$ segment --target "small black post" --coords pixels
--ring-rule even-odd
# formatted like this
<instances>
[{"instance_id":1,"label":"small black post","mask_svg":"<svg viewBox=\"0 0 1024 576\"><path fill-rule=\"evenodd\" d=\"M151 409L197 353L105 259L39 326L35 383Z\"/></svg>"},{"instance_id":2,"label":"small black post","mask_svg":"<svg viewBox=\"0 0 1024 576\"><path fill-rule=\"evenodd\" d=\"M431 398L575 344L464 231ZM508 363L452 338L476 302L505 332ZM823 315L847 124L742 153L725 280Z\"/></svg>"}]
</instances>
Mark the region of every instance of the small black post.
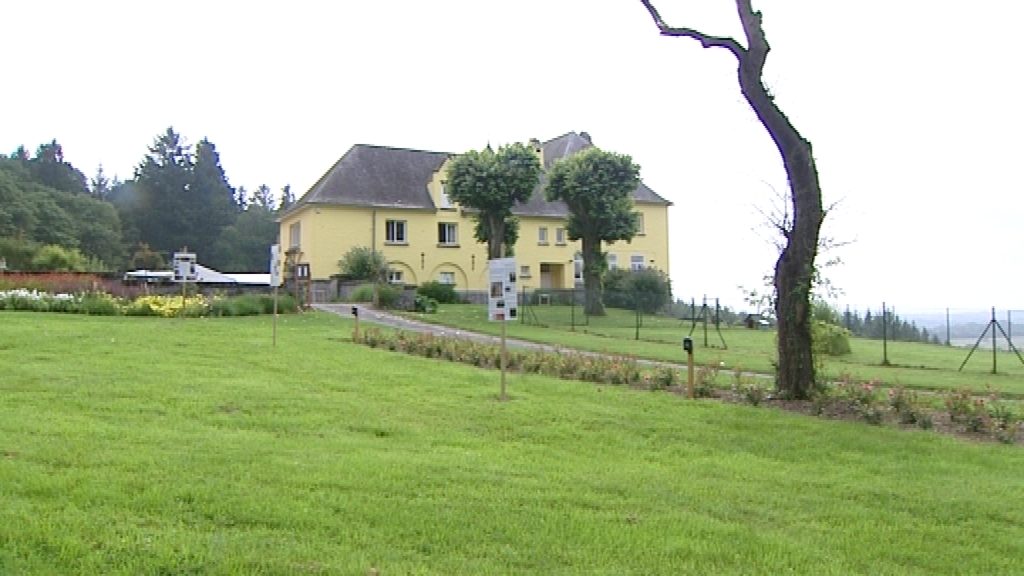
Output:
<instances>
[{"instance_id":1,"label":"small black post","mask_svg":"<svg viewBox=\"0 0 1024 576\"><path fill-rule=\"evenodd\" d=\"M694 398L694 364L692 339L689 336L683 339L683 346L684 350L687 354L687 365L688 369L687 386L687 394L688 398Z\"/></svg>"},{"instance_id":2,"label":"small black post","mask_svg":"<svg viewBox=\"0 0 1024 576\"><path fill-rule=\"evenodd\" d=\"M883 360L882 365L888 366L889 364L887 353L887 339L888 314L886 305L883 301L883 310L882 308L883 318L882 322L883 330Z\"/></svg>"}]
</instances>

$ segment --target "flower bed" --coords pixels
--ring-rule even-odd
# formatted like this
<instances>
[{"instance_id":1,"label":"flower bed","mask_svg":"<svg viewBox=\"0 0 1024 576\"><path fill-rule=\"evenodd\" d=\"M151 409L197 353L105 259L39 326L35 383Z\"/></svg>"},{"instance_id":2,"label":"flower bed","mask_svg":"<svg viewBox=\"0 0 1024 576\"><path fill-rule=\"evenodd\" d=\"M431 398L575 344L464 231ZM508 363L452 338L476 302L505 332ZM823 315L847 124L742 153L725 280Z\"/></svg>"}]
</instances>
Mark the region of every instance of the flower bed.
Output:
<instances>
[{"instance_id":1,"label":"flower bed","mask_svg":"<svg viewBox=\"0 0 1024 576\"><path fill-rule=\"evenodd\" d=\"M62 293L52 293L31 289L19 288L0 292L0 310L76 313L94 315L109 315L176 317L183 315L187 317L231 316L255 315L273 312L273 297L266 295L244 295L232 297L216 296L212 298L201 296L145 296L134 299L118 298L102 292ZM294 312L297 308L294 298L286 295L279 297L278 311L282 313Z\"/></svg>"}]
</instances>

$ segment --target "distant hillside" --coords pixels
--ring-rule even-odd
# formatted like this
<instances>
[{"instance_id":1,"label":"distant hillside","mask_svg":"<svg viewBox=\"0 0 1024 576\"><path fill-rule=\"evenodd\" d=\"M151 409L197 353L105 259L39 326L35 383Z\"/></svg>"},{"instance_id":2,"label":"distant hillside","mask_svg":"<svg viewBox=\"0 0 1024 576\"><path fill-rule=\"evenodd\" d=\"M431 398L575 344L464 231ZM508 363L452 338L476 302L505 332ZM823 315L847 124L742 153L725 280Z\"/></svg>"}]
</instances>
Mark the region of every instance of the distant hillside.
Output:
<instances>
[{"instance_id":1,"label":"distant hillside","mask_svg":"<svg viewBox=\"0 0 1024 576\"><path fill-rule=\"evenodd\" d=\"M950 337L954 339L977 338L982 334L991 320L991 311L957 312L951 311L949 315ZM945 339L947 318L945 313L932 313L918 314L901 312L902 317L923 327ZM997 311L997 320L1005 331L1019 335L1024 342L1024 311L1012 311L1008 322L1006 311Z\"/></svg>"}]
</instances>

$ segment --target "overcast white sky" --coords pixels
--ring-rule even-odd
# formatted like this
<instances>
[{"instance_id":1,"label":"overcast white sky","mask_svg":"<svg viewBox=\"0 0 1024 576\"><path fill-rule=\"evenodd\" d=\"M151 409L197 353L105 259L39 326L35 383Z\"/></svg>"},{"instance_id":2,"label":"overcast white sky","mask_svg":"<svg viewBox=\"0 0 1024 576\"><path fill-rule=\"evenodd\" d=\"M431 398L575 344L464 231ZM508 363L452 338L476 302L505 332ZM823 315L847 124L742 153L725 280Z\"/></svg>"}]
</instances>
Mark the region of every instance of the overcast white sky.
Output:
<instances>
[{"instance_id":1,"label":"overcast white sky","mask_svg":"<svg viewBox=\"0 0 1024 576\"><path fill-rule=\"evenodd\" d=\"M537 137L544 141L571 130L589 132L599 147L632 155L648 185L670 200L672 276L677 297L717 296L730 304L739 302L738 284L757 285L776 259L757 209L770 210L772 189L786 191L785 175L775 148L738 91L733 57L723 50L705 50L692 40L660 37L639 0L444 0L240 2L183 0L176 3L60 0L45 2L5 2L0 48L5 56L4 88L0 91L0 153L58 139L68 160L90 177L101 162L108 173L128 178L155 136L171 125L193 143L206 136L217 146L232 186L292 185L299 196L355 142L454 152ZM904 311L944 308L1024 308L1024 274L1019 253L1024 222L1020 164L1024 119L1019 100L1019 24L1024 18L1024 3L1001 0L950 3L946 9L925 0L834 2L818 0L756 0L771 47L765 78L782 108L814 146L826 203L842 200L824 234L854 243L836 252L845 264L828 272L851 305L879 307L883 299ZM724 35L741 35L733 0L660 0L655 3L669 24Z\"/></svg>"}]
</instances>

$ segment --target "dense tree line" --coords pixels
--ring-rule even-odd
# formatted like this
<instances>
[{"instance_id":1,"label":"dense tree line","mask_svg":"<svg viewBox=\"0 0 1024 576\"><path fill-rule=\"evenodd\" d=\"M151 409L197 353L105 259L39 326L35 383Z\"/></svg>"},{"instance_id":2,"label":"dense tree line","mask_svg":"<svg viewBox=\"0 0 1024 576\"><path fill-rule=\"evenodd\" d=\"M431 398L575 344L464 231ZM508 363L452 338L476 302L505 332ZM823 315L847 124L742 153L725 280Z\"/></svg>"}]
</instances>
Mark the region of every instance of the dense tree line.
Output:
<instances>
[{"instance_id":1,"label":"dense tree line","mask_svg":"<svg viewBox=\"0 0 1024 576\"><path fill-rule=\"evenodd\" d=\"M295 201L289 187L284 187L279 200L265 184L250 193L243 187L231 187L215 145L205 138L193 147L171 128L155 138L129 180L110 179L100 166L91 180L65 159L63 148L55 140L41 146L31 155L23 145L6 157L0 156L0 257L5 258L9 270L59 269L101 271L164 267L172 253L186 246L197 254L200 262L213 268L232 271L265 271L269 247L278 236L277 215Z\"/></svg>"},{"instance_id":2,"label":"dense tree line","mask_svg":"<svg viewBox=\"0 0 1024 576\"><path fill-rule=\"evenodd\" d=\"M939 336L925 328L917 326L915 322L902 320L894 311L887 310L882 313L869 310L862 316L858 312L847 309L842 316L843 326L856 336L875 339L886 339L895 341L920 342L940 344Z\"/></svg>"}]
</instances>

